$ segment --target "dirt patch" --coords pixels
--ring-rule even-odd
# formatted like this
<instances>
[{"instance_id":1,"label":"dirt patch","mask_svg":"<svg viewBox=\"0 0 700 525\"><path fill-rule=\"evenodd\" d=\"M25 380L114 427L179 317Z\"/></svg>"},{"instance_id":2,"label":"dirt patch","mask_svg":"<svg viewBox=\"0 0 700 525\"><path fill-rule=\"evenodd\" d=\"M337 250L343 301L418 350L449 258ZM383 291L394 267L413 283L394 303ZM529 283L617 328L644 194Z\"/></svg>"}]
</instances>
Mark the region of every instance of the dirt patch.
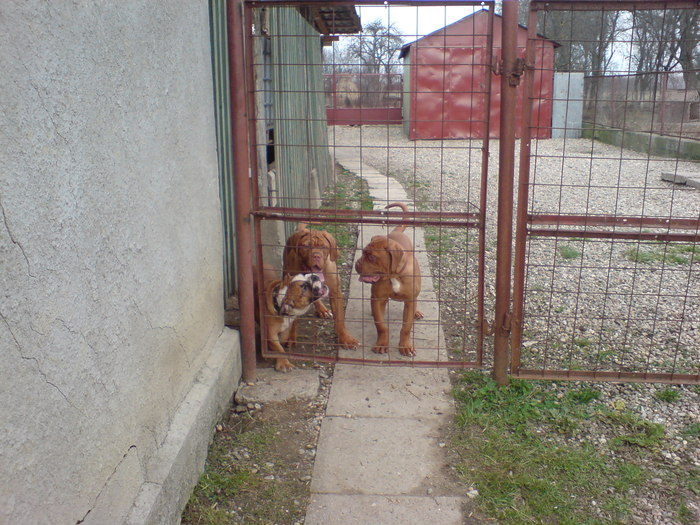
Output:
<instances>
[{"instance_id":1,"label":"dirt patch","mask_svg":"<svg viewBox=\"0 0 700 525\"><path fill-rule=\"evenodd\" d=\"M263 404L234 405L217 427L209 453L205 470L182 516L182 524L196 524L242 523L247 524L288 524L303 523L310 496L310 484L321 421L325 410L332 368L317 366L321 380L318 396L314 399L293 399Z\"/></svg>"}]
</instances>

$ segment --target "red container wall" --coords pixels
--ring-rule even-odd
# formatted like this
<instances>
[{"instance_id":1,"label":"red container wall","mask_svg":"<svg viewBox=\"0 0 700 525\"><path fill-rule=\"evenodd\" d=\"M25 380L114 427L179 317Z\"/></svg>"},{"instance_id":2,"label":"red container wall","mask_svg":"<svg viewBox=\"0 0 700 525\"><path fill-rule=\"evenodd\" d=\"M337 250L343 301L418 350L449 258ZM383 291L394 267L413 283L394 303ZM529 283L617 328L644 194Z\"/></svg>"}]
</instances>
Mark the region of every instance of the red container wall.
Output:
<instances>
[{"instance_id":1,"label":"red container wall","mask_svg":"<svg viewBox=\"0 0 700 525\"><path fill-rule=\"evenodd\" d=\"M409 134L410 139L484 138L486 127L486 118L490 119L491 137L499 138L500 134L500 76L493 74L492 63L500 61L501 35L501 17L496 17L494 27L494 59L488 56L487 45L488 12L480 11L415 42L410 47L411 78L409 87L411 103ZM536 55L533 109L533 138L547 138L551 137L551 128L554 43L545 39L540 40ZM524 57L528 30L518 26L519 55ZM488 81L492 91L490 107L486 105ZM522 107L524 89L520 89L518 107ZM519 110L516 123L519 136L521 122Z\"/></svg>"}]
</instances>

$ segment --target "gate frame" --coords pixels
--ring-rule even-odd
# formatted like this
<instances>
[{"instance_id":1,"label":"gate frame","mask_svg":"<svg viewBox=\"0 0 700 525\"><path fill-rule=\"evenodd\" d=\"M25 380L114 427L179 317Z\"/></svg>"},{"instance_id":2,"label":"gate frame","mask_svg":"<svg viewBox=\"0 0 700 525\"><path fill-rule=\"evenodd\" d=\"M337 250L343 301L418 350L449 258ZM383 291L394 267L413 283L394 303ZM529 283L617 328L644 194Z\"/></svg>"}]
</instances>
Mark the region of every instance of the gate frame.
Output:
<instances>
[{"instance_id":1,"label":"gate frame","mask_svg":"<svg viewBox=\"0 0 700 525\"><path fill-rule=\"evenodd\" d=\"M237 68L231 68L232 74L245 74L245 110L233 104L232 111L239 118L231 122L234 129L245 122L247 133L238 133L239 151L245 150L246 154L241 163L236 163L236 193L244 186L247 193L247 206L237 206L237 225L249 232L252 218L257 260L262 260L261 224L263 220L352 223L418 227L430 225L479 229L478 290L476 333L476 361L409 361L399 360L377 361L336 356L312 356L308 354L286 353L284 357L316 360L322 362L347 363L388 366L419 366L453 368L482 367L484 338L488 330L484 309L485 278L486 214L489 143L489 118L485 122L487 135L482 144L482 163L478 213L425 212L415 211L410 213L410 218L389 219L383 211L327 210L308 208L292 208L261 206L256 182L259 169L257 163L255 132L258 118L255 114L255 77L251 28L253 8L282 6L328 6L329 2L321 0L229 0L231 9L241 13L240 29L234 37L245 43L241 45L246 64ZM490 15L487 53L493 57L493 23L495 8L495 0L389 0L388 4L412 6L476 6L489 7ZM254 309L248 297L253 295L253 277L243 276L239 268L241 295L241 325L254 322ZM253 269L252 245L240 247L239 265ZM253 370L246 380L253 380L255 376L255 338L242 333L245 345L254 347L246 363L252 361ZM377 5L376 0L336 0L329 5ZM270 352L265 341L261 335L262 356L268 358L280 357L278 353ZM265 315L260 315L260 333L265 334ZM257 268L257 279L262 283L262 266ZM491 88L488 82L485 93L490 101ZM244 244L246 239L238 239Z\"/></svg>"},{"instance_id":2,"label":"gate frame","mask_svg":"<svg viewBox=\"0 0 700 525\"><path fill-rule=\"evenodd\" d=\"M700 384L700 373L692 374L636 372L582 370L529 369L521 367L521 354L524 318L524 288L526 269L526 251L527 239L532 236L647 240L700 242L700 219L663 219L651 217L623 217L608 215L591 217L584 215L529 214L527 209L529 201L531 149L531 104L526 103L523 109L524 113L521 135L517 214L516 221L513 294L512 353L509 375L516 378L534 379L627 382L646 382L676 384ZM698 9L699 0L621 0L603 2L599 0L531 0L528 21L528 43L526 51L526 79L524 101L530 101L533 95L534 64L537 15L540 10L574 10L578 11L693 8ZM694 229L696 233L656 233L607 231L600 229L589 230L559 229L563 226L596 226L657 227L672 229Z\"/></svg>"}]
</instances>

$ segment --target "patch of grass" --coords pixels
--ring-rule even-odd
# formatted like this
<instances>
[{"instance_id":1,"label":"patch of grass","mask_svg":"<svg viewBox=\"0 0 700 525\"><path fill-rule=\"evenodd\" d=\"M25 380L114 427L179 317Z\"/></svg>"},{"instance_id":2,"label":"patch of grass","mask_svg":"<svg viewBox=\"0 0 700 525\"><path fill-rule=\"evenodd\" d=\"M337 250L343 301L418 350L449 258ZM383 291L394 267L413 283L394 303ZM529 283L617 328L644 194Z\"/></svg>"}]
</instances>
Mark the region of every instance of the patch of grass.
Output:
<instances>
[{"instance_id":1,"label":"patch of grass","mask_svg":"<svg viewBox=\"0 0 700 525\"><path fill-rule=\"evenodd\" d=\"M661 263L665 264L686 265L691 264L691 262L700 262L700 246L685 244L659 243L655 245L644 245L648 248L637 247L626 249L622 254L630 261L643 264Z\"/></svg>"},{"instance_id":2,"label":"patch of grass","mask_svg":"<svg viewBox=\"0 0 700 525\"><path fill-rule=\"evenodd\" d=\"M577 346L581 348L589 347L592 343L588 338L584 337L580 337L578 338L574 338L573 343Z\"/></svg>"},{"instance_id":3,"label":"patch of grass","mask_svg":"<svg viewBox=\"0 0 700 525\"><path fill-rule=\"evenodd\" d=\"M262 484L261 477L247 466L241 466L237 460L230 454L231 449L245 450L245 454L252 457L264 457L267 449L273 442L275 429L271 426L264 426L251 431L245 431L235 435L234 440L223 442L216 442L210 447L204 472L201 476L190 498L184 517L187 524L189 516L197 516L199 522L204 522L209 524L230 523L231 515L226 509L230 500L245 493L253 493L259 490Z\"/></svg>"},{"instance_id":4,"label":"patch of grass","mask_svg":"<svg viewBox=\"0 0 700 525\"><path fill-rule=\"evenodd\" d=\"M580 258L582 255L582 253L574 248L568 245L560 245L557 250L560 256L564 259L568 260Z\"/></svg>"},{"instance_id":5,"label":"patch of grass","mask_svg":"<svg viewBox=\"0 0 700 525\"><path fill-rule=\"evenodd\" d=\"M631 446L649 449L655 449L659 448L665 436L665 430L662 425L644 420L629 412L612 409L614 410L603 412L599 418L607 423L615 426L619 429L618 433L610 442L611 449L618 449L624 446Z\"/></svg>"},{"instance_id":6,"label":"patch of grass","mask_svg":"<svg viewBox=\"0 0 700 525\"><path fill-rule=\"evenodd\" d=\"M661 401L669 403L675 402L679 400L680 396L679 391L671 388L665 388L660 390L655 393L655 397Z\"/></svg>"},{"instance_id":7,"label":"patch of grass","mask_svg":"<svg viewBox=\"0 0 700 525\"><path fill-rule=\"evenodd\" d=\"M700 437L700 423L692 423L688 425L682 430L682 434L686 436L695 437Z\"/></svg>"},{"instance_id":8,"label":"patch of grass","mask_svg":"<svg viewBox=\"0 0 700 525\"><path fill-rule=\"evenodd\" d=\"M599 399L601 395L600 391L594 389L589 387L584 387L577 390L571 390L567 392L566 397L575 403L580 404L587 404L595 400Z\"/></svg>"},{"instance_id":9,"label":"patch of grass","mask_svg":"<svg viewBox=\"0 0 700 525\"><path fill-rule=\"evenodd\" d=\"M480 492L476 501L487 515L504 524L537 523L585 523L622 522L629 518L633 505L631 492L643 486L649 476L641 466L604 453L587 444L573 445L559 439L551 439L552 430L572 437L581 423L600 417L600 392L590 387L572 388L561 395L541 382L513 380L506 387L498 387L492 379L478 372L465 372L455 386L454 392L458 408L456 420L459 429L453 444L463 459L456 470ZM634 423L639 431L652 429L650 440L659 443L654 424L630 417L622 426L609 423L629 438L628 426Z\"/></svg>"}]
</instances>

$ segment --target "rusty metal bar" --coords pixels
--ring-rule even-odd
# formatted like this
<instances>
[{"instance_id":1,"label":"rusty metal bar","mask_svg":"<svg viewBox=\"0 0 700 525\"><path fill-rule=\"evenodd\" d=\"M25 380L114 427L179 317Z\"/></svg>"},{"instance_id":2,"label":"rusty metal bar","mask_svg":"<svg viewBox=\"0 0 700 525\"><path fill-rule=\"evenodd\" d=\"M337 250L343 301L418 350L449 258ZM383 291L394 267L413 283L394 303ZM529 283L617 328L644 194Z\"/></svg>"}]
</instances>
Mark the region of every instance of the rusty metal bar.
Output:
<instances>
[{"instance_id":1,"label":"rusty metal bar","mask_svg":"<svg viewBox=\"0 0 700 525\"><path fill-rule=\"evenodd\" d=\"M526 258L527 224L528 218L527 209L529 201L531 146L532 135L531 131L533 87L535 74L534 70L537 36L537 12L529 10L528 35L526 53L526 66L525 81L525 91L523 99L519 170L518 199L516 218L513 291L513 307L511 372L517 369L520 364L523 325Z\"/></svg>"},{"instance_id":2,"label":"rusty metal bar","mask_svg":"<svg viewBox=\"0 0 700 525\"><path fill-rule=\"evenodd\" d=\"M405 367L436 368L479 368L479 363L471 361L437 361L388 359L384 360L335 356L314 354L312 359L317 362L355 364L376 366ZM295 359L307 360L311 358L310 354L290 352L281 353L264 351L262 357L272 359L282 357Z\"/></svg>"},{"instance_id":3,"label":"rusty metal bar","mask_svg":"<svg viewBox=\"0 0 700 525\"><path fill-rule=\"evenodd\" d=\"M659 217L610 216L606 215L593 216L589 215L566 215L544 214L528 214L526 223L534 225L548 225L557 226L561 225L576 226L610 226L656 228L683 229L700 230L700 219L663 218Z\"/></svg>"},{"instance_id":4,"label":"rusty metal bar","mask_svg":"<svg viewBox=\"0 0 700 525\"><path fill-rule=\"evenodd\" d=\"M689 234L675 233L626 232L614 231L588 230L556 229L529 229L529 236L552 237L584 238L607 239L617 239L640 240L661 241L666 242L670 241L696 243L700 242L700 233Z\"/></svg>"},{"instance_id":5,"label":"rusty metal bar","mask_svg":"<svg viewBox=\"0 0 700 525\"><path fill-rule=\"evenodd\" d=\"M663 373L637 372L580 371L566 370L551 370L521 369L513 373L513 376L523 379L544 380L598 381L613 382L648 382L672 384L700 384L700 374L685 374Z\"/></svg>"},{"instance_id":6,"label":"rusty metal bar","mask_svg":"<svg viewBox=\"0 0 700 525\"><path fill-rule=\"evenodd\" d=\"M478 244L479 248L477 286L478 301L477 308L477 363L480 367L483 363L484 341L487 329L484 299L485 292L486 244L486 220L488 185L489 152L490 144L490 118L486 118L481 160L482 166L479 206L480 211L479 222L479 233ZM487 36L487 54L489 62L492 63L493 51L493 34L495 14L495 9L491 6L489 13ZM486 108L491 108L492 82L487 82L486 93Z\"/></svg>"},{"instance_id":7,"label":"rusty metal bar","mask_svg":"<svg viewBox=\"0 0 700 525\"><path fill-rule=\"evenodd\" d=\"M253 277L252 238L250 224L251 198L250 179L250 163L248 139L248 107L245 62L240 58L246 56L245 35L242 0L228 0L227 5L227 17L229 41L229 69L231 92L232 132L234 175L236 242L238 258L239 298L243 380L254 381L256 373Z\"/></svg>"},{"instance_id":8,"label":"rusty metal bar","mask_svg":"<svg viewBox=\"0 0 700 525\"><path fill-rule=\"evenodd\" d=\"M377 5L400 6L484 6L494 6L495 0L388 0L384 2L376 0L357 0L350 3L353 5L377 6ZM303 0L299 1L291 0L245 0L251 7L284 6L332 7L337 6L348 6L350 2L342 0Z\"/></svg>"},{"instance_id":9,"label":"rusty metal bar","mask_svg":"<svg viewBox=\"0 0 700 525\"><path fill-rule=\"evenodd\" d=\"M700 5L699 0L609 0L605 1L597 0L531 0L530 5L532 10L569 10L573 11L596 10L653 10L694 8L697 9Z\"/></svg>"},{"instance_id":10,"label":"rusty metal bar","mask_svg":"<svg viewBox=\"0 0 700 525\"><path fill-rule=\"evenodd\" d=\"M495 316L494 321L494 355L493 376L498 385L505 385L508 381L511 289L511 265L512 243L515 139L515 129L517 94L516 57L518 4L517 0L504 0L502 4L503 15L502 20L502 53L503 63L501 81L501 105L499 163L497 244Z\"/></svg>"},{"instance_id":11,"label":"rusty metal bar","mask_svg":"<svg viewBox=\"0 0 700 525\"><path fill-rule=\"evenodd\" d=\"M477 228L480 226L480 214L476 213L441 212L412 212L408 217L398 213L389 213L379 210L367 210L363 211L351 210L334 210L291 208L278 208L264 207L253 212L255 216L265 219L305 222L352 223L391 225L405 225L411 227L428 225L447 226L461 226Z\"/></svg>"}]
</instances>

